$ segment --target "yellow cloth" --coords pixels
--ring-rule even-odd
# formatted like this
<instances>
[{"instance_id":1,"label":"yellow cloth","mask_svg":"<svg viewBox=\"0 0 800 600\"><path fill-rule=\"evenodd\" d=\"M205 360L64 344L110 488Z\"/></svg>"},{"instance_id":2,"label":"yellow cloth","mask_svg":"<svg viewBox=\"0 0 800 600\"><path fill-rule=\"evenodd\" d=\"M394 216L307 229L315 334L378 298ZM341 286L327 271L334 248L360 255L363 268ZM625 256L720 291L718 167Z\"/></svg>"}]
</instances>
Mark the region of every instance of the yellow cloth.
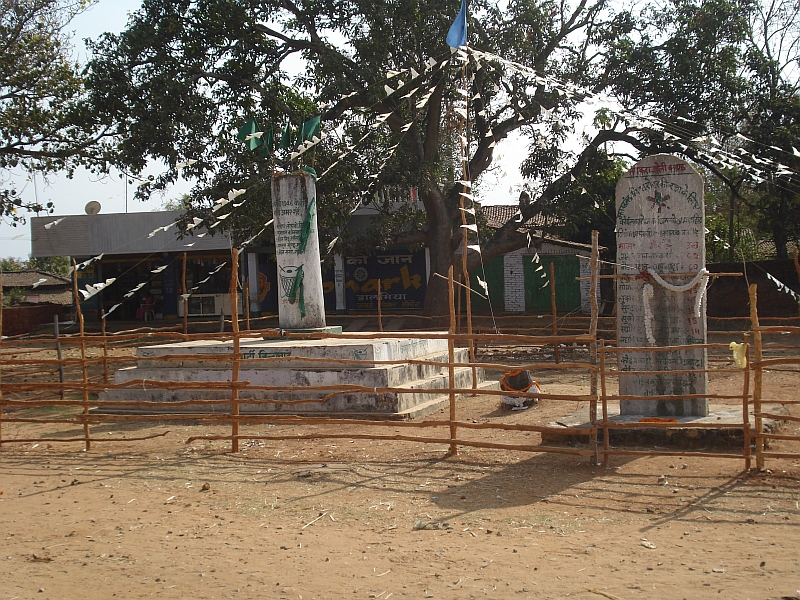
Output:
<instances>
[{"instance_id":1,"label":"yellow cloth","mask_svg":"<svg viewBox=\"0 0 800 600\"><path fill-rule=\"evenodd\" d=\"M746 349L746 345L742 343L731 342L730 346L729 346L733 354L733 359L736 366L740 368L744 368L747 364Z\"/></svg>"}]
</instances>

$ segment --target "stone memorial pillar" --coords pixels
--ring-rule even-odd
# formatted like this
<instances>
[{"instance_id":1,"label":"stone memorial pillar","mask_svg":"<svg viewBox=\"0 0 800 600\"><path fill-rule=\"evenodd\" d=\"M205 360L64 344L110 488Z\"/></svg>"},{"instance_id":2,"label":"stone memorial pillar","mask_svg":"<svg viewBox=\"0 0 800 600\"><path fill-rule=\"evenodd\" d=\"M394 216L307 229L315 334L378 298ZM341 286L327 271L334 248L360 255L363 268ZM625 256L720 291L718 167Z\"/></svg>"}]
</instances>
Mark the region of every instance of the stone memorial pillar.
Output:
<instances>
[{"instance_id":1,"label":"stone memorial pillar","mask_svg":"<svg viewBox=\"0 0 800 600\"><path fill-rule=\"evenodd\" d=\"M306 330L326 328L318 233L315 182L311 174L293 174L277 175L272 178L272 198L278 278L279 325L281 329Z\"/></svg>"},{"instance_id":2,"label":"stone memorial pillar","mask_svg":"<svg viewBox=\"0 0 800 600\"><path fill-rule=\"evenodd\" d=\"M649 268L672 286L686 285L705 265L705 239L703 179L691 166L680 158L669 155L655 155L639 161L619 181L616 188L617 238L617 263L634 268L618 267L617 273L642 276L617 279L617 338L619 347L675 346L706 343L705 297L697 304L697 295L705 290L706 279L698 276L697 284L684 292L671 289L645 273ZM657 401L635 400L621 401L621 414L651 416L708 416L708 398L682 399L681 394L707 394L707 373L700 373L619 375L620 395L676 395L676 400ZM700 348L663 352L619 352L619 371L701 370L706 368L707 350ZM688 274L683 277L663 277L671 273Z\"/></svg>"}]
</instances>

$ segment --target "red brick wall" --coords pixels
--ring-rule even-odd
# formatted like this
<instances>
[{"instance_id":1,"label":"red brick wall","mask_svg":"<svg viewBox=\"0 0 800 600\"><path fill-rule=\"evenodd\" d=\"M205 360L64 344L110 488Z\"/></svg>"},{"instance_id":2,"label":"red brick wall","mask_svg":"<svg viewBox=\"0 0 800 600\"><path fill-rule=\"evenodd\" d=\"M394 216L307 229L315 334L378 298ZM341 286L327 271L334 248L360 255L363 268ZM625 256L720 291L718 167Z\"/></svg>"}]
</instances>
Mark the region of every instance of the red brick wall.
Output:
<instances>
[{"instance_id":1,"label":"red brick wall","mask_svg":"<svg viewBox=\"0 0 800 600\"><path fill-rule=\"evenodd\" d=\"M53 304L36 304L11 307L2 309L2 334L5 336L12 336L26 333L30 333L38 329L40 325L53 322L54 315L59 315L60 319L64 312L64 306Z\"/></svg>"},{"instance_id":2,"label":"red brick wall","mask_svg":"<svg viewBox=\"0 0 800 600\"><path fill-rule=\"evenodd\" d=\"M800 290L800 284L792 259L753 262L747 263L746 277L722 277L712 280L713 284L709 286L707 301L707 316L730 317L740 316L749 317L749 300L747 282L757 284L758 313L760 317L798 317L798 303L788 294L781 292L774 283L767 279L766 273L770 273L798 294ZM733 272L744 273L743 264L739 263L717 263L707 265L708 270L714 272Z\"/></svg>"}]
</instances>

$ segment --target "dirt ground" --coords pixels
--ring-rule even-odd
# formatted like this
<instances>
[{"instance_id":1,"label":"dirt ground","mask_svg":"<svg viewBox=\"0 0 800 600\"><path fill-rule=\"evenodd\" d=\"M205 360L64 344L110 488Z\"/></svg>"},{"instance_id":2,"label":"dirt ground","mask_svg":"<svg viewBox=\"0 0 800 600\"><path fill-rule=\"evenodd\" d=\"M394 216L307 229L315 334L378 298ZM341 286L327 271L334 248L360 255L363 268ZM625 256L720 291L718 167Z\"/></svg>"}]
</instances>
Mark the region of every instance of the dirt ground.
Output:
<instances>
[{"instance_id":1,"label":"dirt ground","mask_svg":"<svg viewBox=\"0 0 800 600\"><path fill-rule=\"evenodd\" d=\"M766 473L744 474L742 460L660 457L613 459L610 468L592 467L580 456L462 448L456 457L445 456L446 447L405 442L340 439L292 441L252 440L236 455L229 453L229 442L201 440L186 444L188 437L230 433L229 427L186 422L115 422L91 427L94 438L136 437L170 431L166 436L146 441L97 443L86 453L80 443L12 443L0 450L0 600L23 598L330 598L610 598L721 598L762 599L800 596L800 556L797 551L800 521L800 460L768 460ZM546 423L575 408L564 402L545 402L527 411L514 412L500 407L496 397L481 396L460 400L458 419L482 422ZM3 439L43 436L62 438L82 435L81 428L60 424L4 424ZM765 376L766 391L772 397L795 398L799 375L778 372ZM585 391L585 377L539 373L537 377L547 392ZM325 427L263 424L244 427L242 433L263 435L321 433ZM464 433L466 438L539 444L538 434L479 431ZM725 371L711 377L718 389L740 389L741 376ZM29 409L16 416L55 416L57 409ZM779 441L773 448L798 452L800 444ZM339 426L336 433L354 434L362 429ZM382 432L411 434L390 425Z\"/></svg>"}]
</instances>

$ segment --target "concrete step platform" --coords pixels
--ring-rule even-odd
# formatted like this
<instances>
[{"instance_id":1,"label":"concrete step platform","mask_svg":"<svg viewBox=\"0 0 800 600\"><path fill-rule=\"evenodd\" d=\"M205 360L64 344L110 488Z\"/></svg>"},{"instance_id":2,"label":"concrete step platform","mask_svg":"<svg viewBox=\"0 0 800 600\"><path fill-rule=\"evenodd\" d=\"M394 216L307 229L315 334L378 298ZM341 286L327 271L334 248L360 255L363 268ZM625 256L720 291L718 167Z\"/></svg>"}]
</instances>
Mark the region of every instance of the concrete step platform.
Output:
<instances>
[{"instance_id":1,"label":"concrete step platform","mask_svg":"<svg viewBox=\"0 0 800 600\"><path fill-rule=\"evenodd\" d=\"M323 359L367 361L361 367L376 366L369 361L420 359L425 356L447 352L447 339L378 338L367 340L332 338L304 340L298 339L265 340L261 338L243 338L240 342L241 352L248 365L260 368L296 366L306 368L324 367L330 369L337 368L335 364L327 363ZM143 367L182 366L196 366L206 368L213 368L226 364L218 360L204 361L202 355L215 356L233 354L233 341L204 340L147 346L137 348L138 365ZM168 362L147 359L170 356L176 360ZM294 361L290 357L301 357L312 360ZM258 360L264 360L263 367L258 365ZM280 357L280 361L268 360ZM321 359L316 364L312 359Z\"/></svg>"},{"instance_id":2,"label":"concrete step platform","mask_svg":"<svg viewBox=\"0 0 800 600\"><path fill-rule=\"evenodd\" d=\"M646 422L642 422L643 427L609 429L609 439L612 446L654 445L687 449L741 447L743 443L742 408L729 405L713 405L709 406L709 415L705 417L668 417L675 419L674 427L647 427ZM548 427L560 428L561 431L542 433L542 444L588 443L588 436L574 433L570 429L590 427L588 406L547 424ZM635 423L646 417L638 415L620 415L619 404L608 403L608 414L610 423ZM765 432L776 432L780 427L782 422L774 419L762 419ZM770 408L770 412L786 413L784 408ZM725 425L725 427L702 427L703 424ZM598 433L598 442L602 444L602 429ZM755 418L750 414L751 429ZM598 405L598 418L601 418L601 409Z\"/></svg>"},{"instance_id":3,"label":"concrete step platform","mask_svg":"<svg viewBox=\"0 0 800 600\"><path fill-rule=\"evenodd\" d=\"M338 390L310 390L306 392L299 390L240 390L240 412L252 414L265 413L302 413L352 412L407 413L413 416L415 407L432 402L446 401L450 395L434 392L449 387L449 375L445 372L422 379L407 381L400 385L390 387L404 387L409 392L341 392L323 401L315 401ZM230 404L184 404L176 406L170 404L195 400L229 400L231 393L227 390L207 390L199 389L181 390L147 389L146 381L142 388L109 390L100 394L99 400L119 402L119 407L113 407L115 411L126 410L139 413L144 409L127 404L132 401L143 401L163 403L163 407L149 407L143 412L231 412ZM468 367L455 368L456 387L464 389L472 388L472 370ZM251 399L264 400L293 401L297 404L247 403ZM476 369L479 381L482 381L483 374L481 369Z\"/></svg>"},{"instance_id":4,"label":"concrete step platform","mask_svg":"<svg viewBox=\"0 0 800 600\"><path fill-rule=\"evenodd\" d=\"M413 363L359 367L352 365L331 365L332 368L310 368L288 367L282 362L265 363L243 363L239 371L239 381L248 381L251 385L299 387L350 384L377 387L399 387L410 381L428 378L446 372L447 367L434 364L417 364ZM115 383L124 383L136 380L144 380L158 382L231 382L232 372L230 363L213 363L206 367L176 365L170 362L119 369L115 374ZM419 360L431 363L448 363L448 353L421 356ZM468 349L459 348L454 353L455 362L468 363Z\"/></svg>"},{"instance_id":5,"label":"concrete step platform","mask_svg":"<svg viewBox=\"0 0 800 600\"><path fill-rule=\"evenodd\" d=\"M448 363L447 340L384 338L370 340L346 340L330 338L322 340L265 340L254 338L244 340L241 345L243 354L255 358L241 362L239 379L253 385L279 388L272 390L240 389L240 412L244 414L367 414L412 418L436 410L449 399L449 394L438 391L449 388L448 367L434 363ZM196 355L217 355L233 352L232 342L204 341L142 347L137 350L137 366L115 372L115 383L140 382L135 388L113 389L100 393L100 400L118 402L118 406L101 408L106 412L228 413L232 409L229 403L211 404L193 403L194 400L228 400L231 390L206 389L203 383L231 382L232 374L230 361L206 361ZM465 389L472 388L472 368L458 366L455 370L455 387ZM166 390L158 388L159 382L195 383L191 389ZM381 360L418 360L433 364L375 364ZM455 349L454 360L460 363L468 363L468 349ZM326 363L323 359L360 359L366 364ZM375 389L371 392L338 390L347 386L360 386ZM131 405L135 401L153 402L159 405L144 408ZM483 384L484 371L476 368L477 385ZM409 391L378 392L378 388L403 388ZM174 361L151 360L162 356L176 357ZM288 360L262 360L280 355ZM302 389L320 386L330 386L324 390ZM306 357L312 361L291 360L291 357Z\"/></svg>"}]
</instances>

